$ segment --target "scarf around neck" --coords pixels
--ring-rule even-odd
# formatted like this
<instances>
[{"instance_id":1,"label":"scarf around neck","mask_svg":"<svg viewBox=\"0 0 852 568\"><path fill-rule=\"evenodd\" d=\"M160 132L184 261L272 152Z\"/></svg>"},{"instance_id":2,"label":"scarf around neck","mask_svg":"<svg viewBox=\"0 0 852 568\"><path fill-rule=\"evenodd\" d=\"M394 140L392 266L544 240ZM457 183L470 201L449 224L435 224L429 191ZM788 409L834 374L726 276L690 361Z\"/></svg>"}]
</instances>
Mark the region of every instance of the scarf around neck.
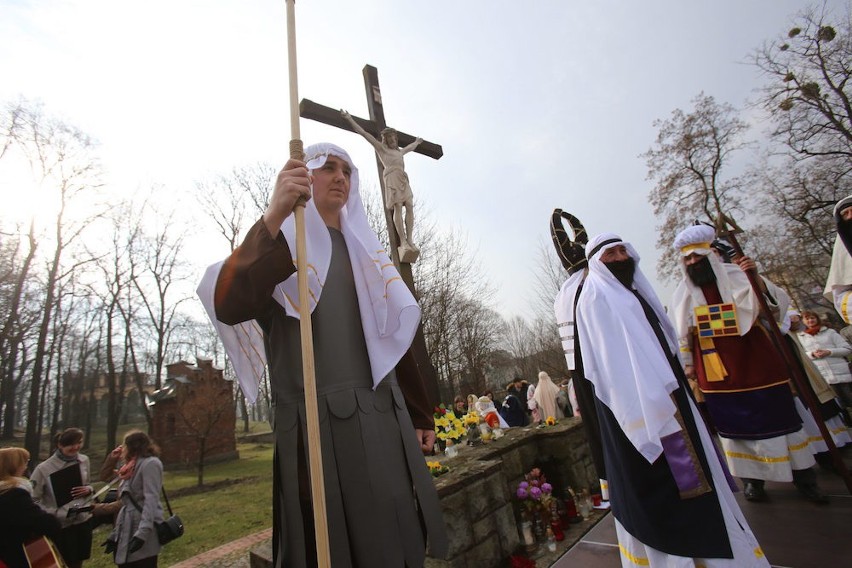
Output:
<instances>
[{"instance_id":1,"label":"scarf around neck","mask_svg":"<svg viewBox=\"0 0 852 568\"><path fill-rule=\"evenodd\" d=\"M54 456L64 462L69 463L81 461L79 459L79 453L73 456L66 456L61 450L57 448L58 449L54 452Z\"/></svg>"},{"instance_id":2,"label":"scarf around neck","mask_svg":"<svg viewBox=\"0 0 852 568\"><path fill-rule=\"evenodd\" d=\"M135 457L129 461L121 467L118 471L118 475L120 479L125 480L129 479L133 476L135 469L137 461L137 457Z\"/></svg>"}]
</instances>

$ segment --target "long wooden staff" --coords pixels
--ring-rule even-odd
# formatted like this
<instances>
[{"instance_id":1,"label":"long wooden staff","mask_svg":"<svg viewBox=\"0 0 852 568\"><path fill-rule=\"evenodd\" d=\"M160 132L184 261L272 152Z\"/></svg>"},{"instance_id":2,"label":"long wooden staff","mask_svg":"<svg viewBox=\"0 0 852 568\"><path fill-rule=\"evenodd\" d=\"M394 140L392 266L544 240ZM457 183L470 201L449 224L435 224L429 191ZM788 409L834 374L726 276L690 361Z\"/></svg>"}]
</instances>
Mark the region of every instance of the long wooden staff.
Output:
<instances>
[{"instance_id":1,"label":"long wooden staff","mask_svg":"<svg viewBox=\"0 0 852 568\"><path fill-rule=\"evenodd\" d=\"M301 200L294 209L296 233L296 251L302 357L308 442L309 466L318 564L318 568L330 568L330 560L324 479L322 462L320 428L315 374L311 316L309 298L305 221L305 203ZM303 142L300 138L295 23L295 0L286 0L288 49L289 91L291 135L290 146L290 158L304 160Z\"/></svg>"},{"instance_id":2,"label":"long wooden staff","mask_svg":"<svg viewBox=\"0 0 852 568\"><path fill-rule=\"evenodd\" d=\"M768 306L758 279L757 270L747 270L746 274L759 303L760 309L766 321L777 348L784 359L790 372L798 392L815 416L817 425L828 448L835 468L846 484L848 490L852 495L852 479L826 426L819 403L811 389L808 379L798 366L795 355L783 336L772 313ZM735 233L740 228L726 215L720 213L716 223L717 231L730 242L737 255L744 256L743 252L736 238ZM729 229L729 224L734 229Z\"/></svg>"}]
</instances>

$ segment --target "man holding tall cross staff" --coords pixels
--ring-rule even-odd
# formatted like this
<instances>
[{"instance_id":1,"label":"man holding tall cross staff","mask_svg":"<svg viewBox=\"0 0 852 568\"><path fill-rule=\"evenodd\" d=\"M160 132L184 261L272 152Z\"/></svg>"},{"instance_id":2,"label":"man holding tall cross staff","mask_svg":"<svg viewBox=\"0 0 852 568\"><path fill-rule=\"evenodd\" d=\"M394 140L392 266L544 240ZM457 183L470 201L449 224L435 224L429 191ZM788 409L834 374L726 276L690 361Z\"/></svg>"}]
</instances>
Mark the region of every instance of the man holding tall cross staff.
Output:
<instances>
[{"instance_id":1,"label":"man holding tall cross staff","mask_svg":"<svg viewBox=\"0 0 852 568\"><path fill-rule=\"evenodd\" d=\"M267 209L230 257L207 270L198 292L224 344L248 399L255 401L260 377L267 361L273 398L275 436L273 554L275 567L420 567L424 565L427 537L431 556L445 557L448 545L440 504L421 452L430 452L435 439L432 407L409 349L420 319L419 307L369 225L359 191L358 170L345 150L329 143L310 145L302 157L298 123L293 2L287 1L290 76L291 157L279 173Z\"/></svg>"},{"instance_id":2,"label":"man holding tall cross staff","mask_svg":"<svg viewBox=\"0 0 852 568\"><path fill-rule=\"evenodd\" d=\"M306 457L305 413L299 330L298 292L292 251L295 245L294 204L304 198L312 326L331 559L331 566L419 567L423 565L427 529L431 556L443 556L447 543L436 491L421 454L434 440L431 406L408 350L421 312L369 226L360 196L358 170L345 150L328 143L307 147L305 161L290 159L278 176L268 208L228 259L210 269L205 277L215 323L236 369L249 357L262 354L251 350L259 342L240 340L261 331L271 379L276 442L275 511L276 566L301 567L315 565L309 478ZM239 376L248 398L254 400L258 388Z\"/></svg>"}]
</instances>

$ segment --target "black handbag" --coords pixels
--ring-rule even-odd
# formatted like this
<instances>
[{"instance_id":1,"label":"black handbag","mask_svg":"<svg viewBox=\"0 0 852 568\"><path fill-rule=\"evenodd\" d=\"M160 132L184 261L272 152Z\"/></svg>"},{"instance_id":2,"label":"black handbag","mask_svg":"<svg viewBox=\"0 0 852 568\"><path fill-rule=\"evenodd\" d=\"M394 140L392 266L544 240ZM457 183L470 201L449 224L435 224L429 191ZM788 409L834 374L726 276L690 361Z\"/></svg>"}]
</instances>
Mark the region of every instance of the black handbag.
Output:
<instances>
[{"instance_id":1,"label":"black handbag","mask_svg":"<svg viewBox=\"0 0 852 568\"><path fill-rule=\"evenodd\" d=\"M155 523L155 527L158 535L158 540L162 546L178 538L184 534L184 524L178 515L173 514L164 486L163 485L162 491L169 513L169 517L162 522Z\"/></svg>"},{"instance_id":2,"label":"black handbag","mask_svg":"<svg viewBox=\"0 0 852 568\"><path fill-rule=\"evenodd\" d=\"M164 487L162 487L162 491L167 507L169 513L169 517L163 521L154 523L159 543L164 545L178 538L184 534L184 526L183 522L179 516L173 513ZM142 509L132 496L128 492L128 496L135 507L141 512Z\"/></svg>"}]
</instances>

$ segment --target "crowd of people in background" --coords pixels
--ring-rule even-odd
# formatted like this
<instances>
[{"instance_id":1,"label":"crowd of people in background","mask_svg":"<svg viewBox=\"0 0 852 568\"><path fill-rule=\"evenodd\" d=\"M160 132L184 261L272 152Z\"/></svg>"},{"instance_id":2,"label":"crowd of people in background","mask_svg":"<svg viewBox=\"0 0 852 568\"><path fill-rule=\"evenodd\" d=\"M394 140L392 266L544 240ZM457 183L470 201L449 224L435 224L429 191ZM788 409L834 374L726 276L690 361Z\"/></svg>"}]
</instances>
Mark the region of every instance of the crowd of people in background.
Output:
<instances>
[{"instance_id":1,"label":"crowd of people in background","mask_svg":"<svg viewBox=\"0 0 852 568\"><path fill-rule=\"evenodd\" d=\"M454 397L453 404L447 409L456 419L463 420L470 410L478 411L490 402L499 416L501 427L510 427L536 426L550 419L557 421L567 417L580 416L572 381L568 378L560 379L558 386L546 371L540 371L536 383L531 383L519 376L515 376L512 381L505 386L505 395L496 399L493 389L485 390L480 398L472 395L476 400L475 406L471 407L466 399L460 395Z\"/></svg>"}]
</instances>

